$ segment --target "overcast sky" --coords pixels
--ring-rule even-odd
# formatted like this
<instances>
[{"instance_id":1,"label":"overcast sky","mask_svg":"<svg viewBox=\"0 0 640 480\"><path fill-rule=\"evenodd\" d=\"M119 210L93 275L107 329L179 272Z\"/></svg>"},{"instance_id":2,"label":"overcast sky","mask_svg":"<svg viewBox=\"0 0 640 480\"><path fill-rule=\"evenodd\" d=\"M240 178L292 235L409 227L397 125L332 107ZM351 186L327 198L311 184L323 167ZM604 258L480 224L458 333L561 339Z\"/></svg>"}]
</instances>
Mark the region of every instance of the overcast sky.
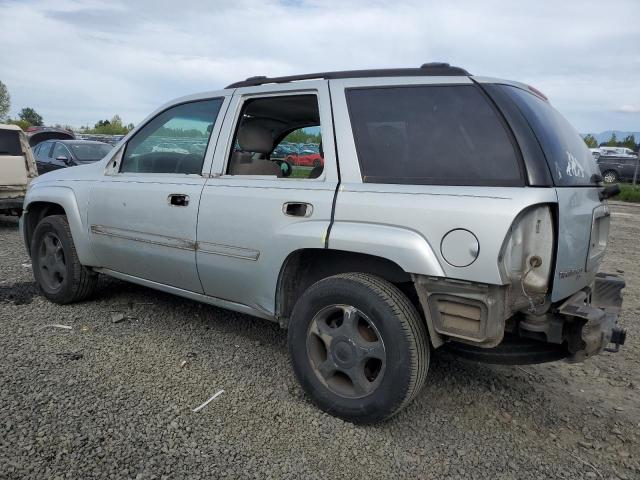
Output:
<instances>
[{"instance_id":1,"label":"overcast sky","mask_svg":"<svg viewBox=\"0 0 640 480\"><path fill-rule=\"evenodd\" d=\"M510 1L408 1L344 0L326 1L282 0L127 0L0 0L0 77L11 93L13 117L24 106L34 107L48 124L93 125L97 120L119 114L125 122L136 123L161 104L173 98L195 92L220 89L231 82L253 75L282 75L342 69L418 66L426 61L445 61L476 74L519 80L539 88L582 133L611 129L640 131L640 0Z\"/></svg>"}]
</instances>

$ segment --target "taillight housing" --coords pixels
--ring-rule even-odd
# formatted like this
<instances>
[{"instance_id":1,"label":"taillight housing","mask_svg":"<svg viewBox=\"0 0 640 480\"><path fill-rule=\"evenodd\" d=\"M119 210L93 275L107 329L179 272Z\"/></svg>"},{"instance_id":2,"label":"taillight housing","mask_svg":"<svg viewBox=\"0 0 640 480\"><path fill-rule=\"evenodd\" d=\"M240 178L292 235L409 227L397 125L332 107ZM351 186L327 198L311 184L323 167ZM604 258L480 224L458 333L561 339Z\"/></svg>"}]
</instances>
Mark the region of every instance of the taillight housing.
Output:
<instances>
[{"instance_id":1,"label":"taillight housing","mask_svg":"<svg viewBox=\"0 0 640 480\"><path fill-rule=\"evenodd\" d=\"M513 310L525 309L531 312L535 311L541 306L545 304L550 286L554 248L554 223L551 208L547 205L536 205L525 210L516 217L505 239L500 257L500 268L505 280L512 285L511 293L512 305Z\"/></svg>"}]
</instances>

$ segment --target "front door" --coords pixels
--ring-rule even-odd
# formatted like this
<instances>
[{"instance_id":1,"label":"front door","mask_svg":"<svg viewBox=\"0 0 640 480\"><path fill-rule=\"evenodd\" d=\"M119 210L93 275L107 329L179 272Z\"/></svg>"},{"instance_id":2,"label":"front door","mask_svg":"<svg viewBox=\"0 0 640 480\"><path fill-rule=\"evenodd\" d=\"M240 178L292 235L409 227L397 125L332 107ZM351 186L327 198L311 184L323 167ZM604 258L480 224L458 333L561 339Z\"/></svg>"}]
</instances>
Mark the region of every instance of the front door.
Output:
<instances>
[{"instance_id":1,"label":"front door","mask_svg":"<svg viewBox=\"0 0 640 480\"><path fill-rule=\"evenodd\" d=\"M246 305L267 315L273 314L278 276L285 259L296 250L306 248L325 248L325 241L331 218L332 204L338 182L328 85L326 81L241 88L237 89L229 108L215 154L212 173L204 188L199 213L197 262L205 294Z\"/></svg>"},{"instance_id":2,"label":"front door","mask_svg":"<svg viewBox=\"0 0 640 480\"><path fill-rule=\"evenodd\" d=\"M218 113L229 102L222 96L197 100L176 105L162 111L153 117L131 137L125 146L115 171L106 170L103 180L94 185L91 192L88 218L93 250L103 267L121 273L194 292L202 293L195 262L196 223L200 197L206 178L202 173L209 170L220 122Z\"/></svg>"}]
</instances>

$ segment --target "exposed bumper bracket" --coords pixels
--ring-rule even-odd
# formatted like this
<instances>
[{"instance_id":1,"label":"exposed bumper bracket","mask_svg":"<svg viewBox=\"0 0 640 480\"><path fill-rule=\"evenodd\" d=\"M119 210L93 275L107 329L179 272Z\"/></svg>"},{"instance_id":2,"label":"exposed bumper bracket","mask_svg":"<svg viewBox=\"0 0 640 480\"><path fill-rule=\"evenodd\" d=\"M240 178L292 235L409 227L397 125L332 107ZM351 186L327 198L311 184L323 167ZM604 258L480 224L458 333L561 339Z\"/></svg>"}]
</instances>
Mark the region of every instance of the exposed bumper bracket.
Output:
<instances>
[{"instance_id":1,"label":"exposed bumper bracket","mask_svg":"<svg viewBox=\"0 0 640 480\"><path fill-rule=\"evenodd\" d=\"M565 301L559 308L559 312L566 317L581 320L574 324L574 334L568 337L568 347L571 353L568 361L579 362L603 351L609 343L613 343L617 346L609 351L618 351L618 345L623 344L627 334L617 326L618 317L622 302L622 290L625 286L625 281L621 276L599 273L596 278L591 291L585 290L578 292Z\"/></svg>"}]
</instances>

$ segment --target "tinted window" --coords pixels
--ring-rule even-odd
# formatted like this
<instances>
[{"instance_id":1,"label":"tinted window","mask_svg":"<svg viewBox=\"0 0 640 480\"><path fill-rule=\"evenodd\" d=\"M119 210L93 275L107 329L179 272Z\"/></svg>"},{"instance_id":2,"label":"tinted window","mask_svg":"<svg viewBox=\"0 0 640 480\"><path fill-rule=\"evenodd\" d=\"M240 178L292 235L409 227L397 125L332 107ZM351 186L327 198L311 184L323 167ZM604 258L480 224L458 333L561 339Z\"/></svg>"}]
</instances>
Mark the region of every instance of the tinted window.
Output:
<instances>
[{"instance_id":1,"label":"tinted window","mask_svg":"<svg viewBox=\"0 0 640 480\"><path fill-rule=\"evenodd\" d=\"M595 181L594 174L600 174L596 161L580 135L562 115L547 102L535 95L522 89L511 86L501 86L516 103L532 128L545 154L554 182L558 186L580 186L593 185Z\"/></svg>"},{"instance_id":2,"label":"tinted window","mask_svg":"<svg viewBox=\"0 0 640 480\"><path fill-rule=\"evenodd\" d=\"M45 142L40 144L40 147L38 151L38 154L40 158L45 159L49 158L51 156L52 144L51 142Z\"/></svg>"},{"instance_id":3,"label":"tinted window","mask_svg":"<svg viewBox=\"0 0 640 480\"><path fill-rule=\"evenodd\" d=\"M523 184L519 160L509 137L496 112L476 86L422 86L351 89L347 91L347 99L361 171L364 182L455 185L485 185L506 186Z\"/></svg>"},{"instance_id":4,"label":"tinted window","mask_svg":"<svg viewBox=\"0 0 640 480\"><path fill-rule=\"evenodd\" d=\"M19 156L23 155L21 144L20 145L19 132L16 130L0 130L0 155Z\"/></svg>"},{"instance_id":5,"label":"tinted window","mask_svg":"<svg viewBox=\"0 0 640 480\"><path fill-rule=\"evenodd\" d=\"M64 145L64 144L57 142L53 150L53 158L56 159L59 157L65 157L70 160L70 155L67 149Z\"/></svg>"},{"instance_id":6,"label":"tinted window","mask_svg":"<svg viewBox=\"0 0 640 480\"><path fill-rule=\"evenodd\" d=\"M73 153L78 160L84 162L91 162L100 160L110 152L112 146L107 144L90 144L92 143L83 144L77 143L79 144L71 144L70 147Z\"/></svg>"},{"instance_id":7,"label":"tinted window","mask_svg":"<svg viewBox=\"0 0 640 480\"><path fill-rule=\"evenodd\" d=\"M209 138L222 103L222 99L211 99L213 100L198 101L175 106L161 113L144 126L127 144L121 167L122 172L197 174L201 171Z\"/></svg>"}]
</instances>

